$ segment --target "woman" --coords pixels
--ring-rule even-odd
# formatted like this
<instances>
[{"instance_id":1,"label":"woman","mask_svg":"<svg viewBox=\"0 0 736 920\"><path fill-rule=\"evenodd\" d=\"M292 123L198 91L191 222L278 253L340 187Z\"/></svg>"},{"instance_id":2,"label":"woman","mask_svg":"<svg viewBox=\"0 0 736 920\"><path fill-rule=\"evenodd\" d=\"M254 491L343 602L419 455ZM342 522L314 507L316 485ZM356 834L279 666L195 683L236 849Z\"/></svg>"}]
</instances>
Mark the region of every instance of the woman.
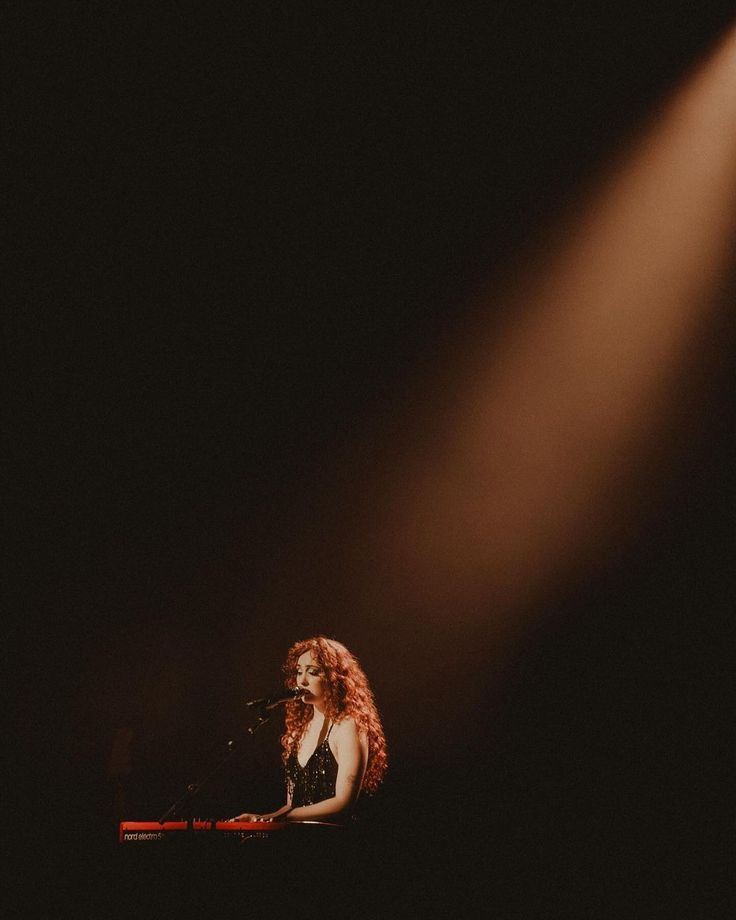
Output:
<instances>
[{"instance_id":1,"label":"woman","mask_svg":"<svg viewBox=\"0 0 736 920\"><path fill-rule=\"evenodd\" d=\"M387 747L381 723L367 678L354 656L339 642L321 636L298 642L289 649L284 666L287 687L302 689L301 697L287 703L285 731L282 737L282 754L286 775L287 802L279 809L266 815L240 814L233 821L316 820L342 821L347 818L361 791L373 793L382 780L387 764Z\"/></svg>"}]
</instances>

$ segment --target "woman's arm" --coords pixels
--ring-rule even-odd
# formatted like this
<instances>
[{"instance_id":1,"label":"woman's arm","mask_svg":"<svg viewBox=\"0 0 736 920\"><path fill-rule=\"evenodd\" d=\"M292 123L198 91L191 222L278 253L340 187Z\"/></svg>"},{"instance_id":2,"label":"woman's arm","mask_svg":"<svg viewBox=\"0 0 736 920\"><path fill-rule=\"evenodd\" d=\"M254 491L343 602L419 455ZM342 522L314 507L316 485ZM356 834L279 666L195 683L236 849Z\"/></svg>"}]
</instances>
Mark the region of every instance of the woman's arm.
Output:
<instances>
[{"instance_id":1,"label":"woman's arm","mask_svg":"<svg viewBox=\"0 0 736 920\"><path fill-rule=\"evenodd\" d=\"M352 806L358 797L367 763L368 753L368 739L359 733L357 727L352 719L347 719L334 726L332 735L338 767L335 796L311 805L290 809L286 820L305 820L325 818L343 813Z\"/></svg>"},{"instance_id":2,"label":"woman's arm","mask_svg":"<svg viewBox=\"0 0 736 920\"><path fill-rule=\"evenodd\" d=\"M260 816L257 820L270 821L277 820L280 818L285 818L288 813L292 810L291 800L291 796L289 796L285 805L276 811L266 814Z\"/></svg>"},{"instance_id":3,"label":"woman's arm","mask_svg":"<svg viewBox=\"0 0 736 920\"><path fill-rule=\"evenodd\" d=\"M285 817L292 809L291 802L291 794L287 792L287 802L279 809L273 812L267 814L243 813L228 820L232 822L239 821L274 821L281 817Z\"/></svg>"}]
</instances>

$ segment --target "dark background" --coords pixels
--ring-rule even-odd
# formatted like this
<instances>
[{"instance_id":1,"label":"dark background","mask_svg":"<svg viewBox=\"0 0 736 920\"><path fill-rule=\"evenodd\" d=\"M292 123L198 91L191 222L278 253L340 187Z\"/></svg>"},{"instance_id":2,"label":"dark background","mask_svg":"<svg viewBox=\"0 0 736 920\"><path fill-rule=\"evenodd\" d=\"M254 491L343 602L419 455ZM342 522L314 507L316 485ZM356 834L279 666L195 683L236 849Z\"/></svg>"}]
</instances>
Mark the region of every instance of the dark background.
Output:
<instances>
[{"instance_id":1,"label":"dark background","mask_svg":"<svg viewBox=\"0 0 736 920\"><path fill-rule=\"evenodd\" d=\"M117 817L156 818L211 761L214 746L243 732L243 700L280 686L279 661L292 640L322 631L355 650L371 677L391 745L392 770L373 808L394 866L393 883L410 877L418 904L459 904L474 913L495 893L509 916L553 916L555 903L594 917L624 902L635 916L653 916L671 900L695 892L693 916L718 916L727 864L726 773L731 737L724 700L733 594L734 429L732 296L725 294L721 359L698 370L699 417L682 419L689 436L661 463L657 495L638 526L587 579L549 599L554 625L530 630L492 714L464 704L464 681L475 687L478 676L418 669L424 630L417 624L417 653L339 605L321 584L322 612L293 585L282 591L283 567L320 545L315 522L369 431L389 420L408 384L428 366L479 280L502 271L576 189L673 89L731 20L731 3L653 2L632 10L601 2L426 4L418 12L276 4L246 10L240 2L184 6L163 0L151 8L19 3L9 16L19 38L10 74L8 119L28 201L16 234L24 292L6 315L13 459L19 461L10 567L14 585L8 669L16 672L10 759L22 768L12 793L26 824L40 817L53 828L53 842L75 827L75 865L89 866L112 839ZM206 817L275 807L281 795L275 722L238 754L200 802ZM133 731L122 806L114 800L113 741L121 727ZM437 714L434 737L412 735L413 710Z\"/></svg>"}]
</instances>

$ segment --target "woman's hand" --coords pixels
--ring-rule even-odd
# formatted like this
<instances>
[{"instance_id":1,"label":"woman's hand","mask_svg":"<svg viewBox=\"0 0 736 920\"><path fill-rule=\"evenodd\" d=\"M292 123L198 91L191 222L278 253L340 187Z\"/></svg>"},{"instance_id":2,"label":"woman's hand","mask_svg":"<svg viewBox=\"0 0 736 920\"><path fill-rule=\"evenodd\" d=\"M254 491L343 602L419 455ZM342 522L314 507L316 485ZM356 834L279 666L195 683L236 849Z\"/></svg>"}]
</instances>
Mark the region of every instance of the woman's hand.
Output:
<instances>
[{"instance_id":1,"label":"woman's hand","mask_svg":"<svg viewBox=\"0 0 736 920\"><path fill-rule=\"evenodd\" d=\"M277 819L273 814L264 815L258 815L250 813L244 813L228 820L229 823L236 822L271 822Z\"/></svg>"}]
</instances>

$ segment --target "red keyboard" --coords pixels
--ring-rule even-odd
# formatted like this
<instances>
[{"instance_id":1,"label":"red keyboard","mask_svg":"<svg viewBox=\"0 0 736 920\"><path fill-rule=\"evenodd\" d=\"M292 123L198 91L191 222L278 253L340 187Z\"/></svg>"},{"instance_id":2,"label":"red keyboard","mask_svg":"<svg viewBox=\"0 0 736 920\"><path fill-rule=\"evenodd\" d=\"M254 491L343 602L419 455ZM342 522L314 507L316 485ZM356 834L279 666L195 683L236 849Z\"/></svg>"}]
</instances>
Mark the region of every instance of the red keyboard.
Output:
<instances>
[{"instance_id":1,"label":"red keyboard","mask_svg":"<svg viewBox=\"0 0 736 920\"><path fill-rule=\"evenodd\" d=\"M181 837L187 834L224 836L231 835L261 835L282 830L287 827L287 822L261 822L193 820L194 821L167 821L162 824L157 821L120 821L118 838L120 843L159 841Z\"/></svg>"},{"instance_id":2,"label":"red keyboard","mask_svg":"<svg viewBox=\"0 0 736 920\"><path fill-rule=\"evenodd\" d=\"M253 837L265 837L285 829L304 828L336 828L341 829L344 825L320 821L299 821L289 822L279 821L259 822L196 820L189 821L169 821L162 823L155 821L120 821L118 839L120 843L142 843L166 840L201 839L247 839Z\"/></svg>"}]
</instances>

